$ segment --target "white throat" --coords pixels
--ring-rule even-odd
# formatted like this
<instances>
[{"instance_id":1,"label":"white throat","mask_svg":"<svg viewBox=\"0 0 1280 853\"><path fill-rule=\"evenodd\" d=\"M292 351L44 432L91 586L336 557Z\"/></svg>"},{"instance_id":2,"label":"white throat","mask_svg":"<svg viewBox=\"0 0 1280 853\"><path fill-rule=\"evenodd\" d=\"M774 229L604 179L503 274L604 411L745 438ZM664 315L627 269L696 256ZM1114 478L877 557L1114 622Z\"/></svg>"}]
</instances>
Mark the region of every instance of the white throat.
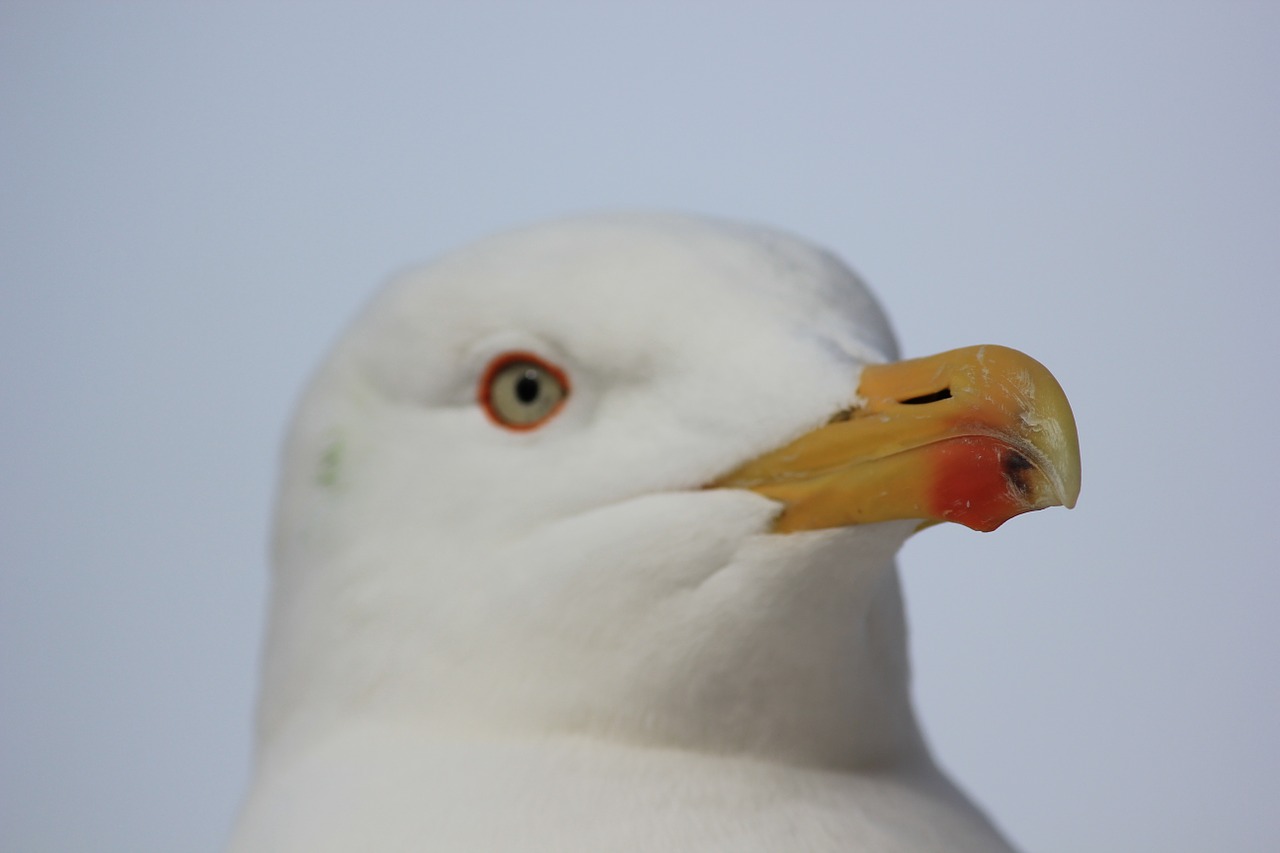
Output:
<instances>
[{"instance_id":1,"label":"white throat","mask_svg":"<svg viewBox=\"0 0 1280 853\"><path fill-rule=\"evenodd\" d=\"M389 717L452 734L511 737L578 734L643 745L747 755L794 764L847 768L883 767L916 760L925 753L910 707L904 617L893 556L911 525L888 524L821 533L780 536L760 533L775 510L771 504L745 492L654 494L476 549L438 541L411 548L378 548L377 542L325 555L325 539L283 530L261 720L262 749L300 741L356 718ZM391 552L433 555L389 570Z\"/></svg>"}]
</instances>

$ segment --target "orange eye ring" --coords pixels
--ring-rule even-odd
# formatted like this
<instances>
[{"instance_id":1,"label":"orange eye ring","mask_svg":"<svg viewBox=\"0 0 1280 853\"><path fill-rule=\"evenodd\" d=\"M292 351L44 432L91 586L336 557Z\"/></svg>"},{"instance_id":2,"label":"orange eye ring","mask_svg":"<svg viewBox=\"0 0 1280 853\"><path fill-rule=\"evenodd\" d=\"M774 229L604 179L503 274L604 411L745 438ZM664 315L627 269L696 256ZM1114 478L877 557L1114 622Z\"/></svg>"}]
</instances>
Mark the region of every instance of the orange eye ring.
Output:
<instances>
[{"instance_id":1,"label":"orange eye ring","mask_svg":"<svg viewBox=\"0 0 1280 853\"><path fill-rule=\"evenodd\" d=\"M477 389L477 400L491 422L506 429L518 431L529 431L542 426L559 412L569 397L570 383L564 371L535 354L523 351L515 351L498 356L486 367Z\"/></svg>"}]
</instances>

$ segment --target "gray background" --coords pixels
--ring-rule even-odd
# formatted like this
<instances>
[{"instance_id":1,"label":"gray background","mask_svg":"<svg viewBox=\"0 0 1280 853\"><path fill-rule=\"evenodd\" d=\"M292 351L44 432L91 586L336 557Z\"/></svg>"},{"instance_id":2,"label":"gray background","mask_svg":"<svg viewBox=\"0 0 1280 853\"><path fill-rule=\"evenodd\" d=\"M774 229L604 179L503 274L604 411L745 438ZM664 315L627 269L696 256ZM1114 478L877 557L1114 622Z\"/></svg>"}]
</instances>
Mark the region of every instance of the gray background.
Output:
<instances>
[{"instance_id":1,"label":"gray background","mask_svg":"<svg viewBox=\"0 0 1280 853\"><path fill-rule=\"evenodd\" d=\"M861 271L883 297L911 356L984 341L1023 348L1050 365L1070 394L1080 423L1086 479L1079 508L1017 519L995 535L935 528L903 551L921 715L941 760L1029 851L1259 851L1280 849L1277 627L1277 269L1280 256L1280 14L1274 4L1079 4L595 3L374 5L2 3L0 17L0 827L3 851L215 851L223 841L247 776L274 459L288 410L309 369L368 293L393 270L506 226L596 207L671 207L775 223L832 247Z\"/></svg>"}]
</instances>

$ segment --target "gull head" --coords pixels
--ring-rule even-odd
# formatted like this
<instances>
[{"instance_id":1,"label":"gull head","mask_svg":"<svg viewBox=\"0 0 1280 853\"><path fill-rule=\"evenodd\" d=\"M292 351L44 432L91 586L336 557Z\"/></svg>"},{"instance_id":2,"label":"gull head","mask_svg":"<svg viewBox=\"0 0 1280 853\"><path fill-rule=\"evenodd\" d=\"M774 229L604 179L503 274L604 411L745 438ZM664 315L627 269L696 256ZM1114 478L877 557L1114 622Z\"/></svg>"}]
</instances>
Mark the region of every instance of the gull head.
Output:
<instances>
[{"instance_id":1,"label":"gull head","mask_svg":"<svg viewBox=\"0 0 1280 853\"><path fill-rule=\"evenodd\" d=\"M351 718L389 718L448 736L584 736L831 765L883 764L922 753L909 705L904 632L893 554L921 525L950 520L989 530L1018 512L1074 501L1080 480L1070 412L1050 375L1027 357L991 346L902 363L884 314L862 282L835 257L790 235L748 225L673 215L612 215L562 221L490 238L396 279L371 301L317 372L299 407L286 445L277 518L273 599L260 720L261 748L301 742Z\"/></svg>"}]
</instances>

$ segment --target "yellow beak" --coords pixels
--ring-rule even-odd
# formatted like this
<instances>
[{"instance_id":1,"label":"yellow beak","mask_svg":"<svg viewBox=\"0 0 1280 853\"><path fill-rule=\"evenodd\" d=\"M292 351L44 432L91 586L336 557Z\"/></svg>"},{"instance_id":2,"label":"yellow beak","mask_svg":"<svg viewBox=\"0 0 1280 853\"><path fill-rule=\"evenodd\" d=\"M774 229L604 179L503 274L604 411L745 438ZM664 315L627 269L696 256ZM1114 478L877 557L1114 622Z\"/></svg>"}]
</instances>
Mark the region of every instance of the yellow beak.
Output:
<instances>
[{"instance_id":1,"label":"yellow beak","mask_svg":"<svg viewBox=\"0 0 1280 853\"><path fill-rule=\"evenodd\" d=\"M1063 390L1045 367L1019 351L997 346L980 346L864 369L855 404L823 426L717 480L711 487L747 488L785 505L775 524L775 532L813 530L900 519L919 519L925 524L951 520L981 531L991 531L1016 514L1057 505L1074 506L1080 489L1080 456L1075 422Z\"/></svg>"}]
</instances>

